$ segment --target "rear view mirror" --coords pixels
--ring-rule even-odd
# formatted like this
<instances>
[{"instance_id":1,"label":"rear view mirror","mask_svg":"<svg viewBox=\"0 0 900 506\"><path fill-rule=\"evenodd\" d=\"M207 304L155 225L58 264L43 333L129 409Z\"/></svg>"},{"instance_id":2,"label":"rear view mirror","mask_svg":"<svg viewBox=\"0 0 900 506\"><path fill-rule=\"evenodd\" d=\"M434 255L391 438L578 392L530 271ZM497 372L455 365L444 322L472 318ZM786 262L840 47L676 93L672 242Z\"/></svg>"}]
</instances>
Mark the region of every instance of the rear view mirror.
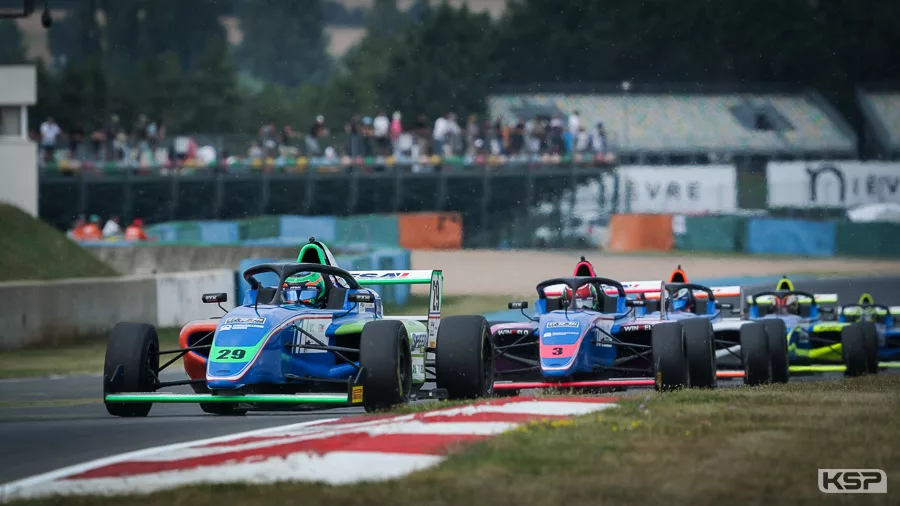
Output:
<instances>
[{"instance_id":1,"label":"rear view mirror","mask_svg":"<svg viewBox=\"0 0 900 506\"><path fill-rule=\"evenodd\" d=\"M646 307L646 301L642 300L628 299L626 299L626 306L629 307Z\"/></svg>"},{"instance_id":2,"label":"rear view mirror","mask_svg":"<svg viewBox=\"0 0 900 506\"><path fill-rule=\"evenodd\" d=\"M375 297L372 293L366 292L349 292L348 295L348 301L355 303L371 303L375 301Z\"/></svg>"},{"instance_id":3,"label":"rear view mirror","mask_svg":"<svg viewBox=\"0 0 900 506\"><path fill-rule=\"evenodd\" d=\"M513 310L520 309L524 309L528 308L528 302L526 301L514 301L508 303L508 309Z\"/></svg>"},{"instance_id":4,"label":"rear view mirror","mask_svg":"<svg viewBox=\"0 0 900 506\"><path fill-rule=\"evenodd\" d=\"M833 314L835 313L835 309L831 307L820 307L819 310L820 312L828 314Z\"/></svg>"},{"instance_id":5,"label":"rear view mirror","mask_svg":"<svg viewBox=\"0 0 900 506\"><path fill-rule=\"evenodd\" d=\"M215 303L220 304L227 301L227 293L208 293L202 295L202 299L203 303Z\"/></svg>"}]
</instances>

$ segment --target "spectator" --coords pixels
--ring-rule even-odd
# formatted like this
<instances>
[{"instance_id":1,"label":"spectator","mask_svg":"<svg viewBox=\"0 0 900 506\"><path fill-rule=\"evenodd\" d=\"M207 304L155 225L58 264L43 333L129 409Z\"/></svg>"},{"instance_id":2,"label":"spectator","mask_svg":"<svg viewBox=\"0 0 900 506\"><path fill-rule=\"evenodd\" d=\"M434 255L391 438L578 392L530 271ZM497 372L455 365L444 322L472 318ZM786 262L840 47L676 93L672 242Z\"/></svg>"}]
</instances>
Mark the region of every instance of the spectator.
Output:
<instances>
[{"instance_id":1,"label":"spectator","mask_svg":"<svg viewBox=\"0 0 900 506\"><path fill-rule=\"evenodd\" d=\"M116 236L121 234L122 232L119 222L119 217L114 216L109 218L102 230L102 234L104 238Z\"/></svg>"},{"instance_id":2,"label":"spectator","mask_svg":"<svg viewBox=\"0 0 900 506\"><path fill-rule=\"evenodd\" d=\"M86 224L85 220L83 216L79 216L73 223L72 229L67 232L67 236L71 239L77 241L83 240L84 234L84 228Z\"/></svg>"},{"instance_id":3,"label":"spectator","mask_svg":"<svg viewBox=\"0 0 900 506\"><path fill-rule=\"evenodd\" d=\"M525 122L520 118L510 124L511 130L509 136L509 154L515 156L520 154L523 150L525 138Z\"/></svg>"},{"instance_id":4,"label":"spectator","mask_svg":"<svg viewBox=\"0 0 900 506\"><path fill-rule=\"evenodd\" d=\"M476 146L476 142L482 139L481 128L479 124L477 115L473 114L470 114L466 128L466 154L469 156L475 156L477 147Z\"/></svg>"},{"instance_id":5,"label":"spectator","mask_svg":"<svg viewBox=\"0 0 900 506\"><path fill-rule=\"evenodd\" d=\"M587 133L587 132L584 126L581 126L575 136L575 147L574 151L580 153L586 153L591 151L592 146L592 142L591 135Z\"/></svg>"},{"instance_id":6,"label":"spectator","mask_svg":"<svg viewBox=\"0 0 900 506\"><path fill-rule=\"evenodd\" d=\"M450 129L449 122L450 113L448 113L443 116L437 118L435 121L432 132L433 146L433 153L441 157L444 153L444 146L449 129Z\"/></svg>"},{"instance_id":7,"label":"spectator","mask_svg":"<svg viewBox=\"0 0 900 506\"><path fill-rule=\"evenodd\" d=\"M348 135L348 139L347 152L348 156L354 157L362 155L362 131L361 118L359 114L354 114L351 118L349 122L345 124L345 131Z\"/></svg>"},{"instance_id":8,"label":"spectator","mask_svg":"<svg viewBox=\"0 0 900 506\"><path fill-rule=\"evenodd\" d=\"M82 160L83 158L82 150L81 146L85 138L85 129L82 123L78 122L69 132L69 137L68 141L69 147L69 158L73 160Z\"/></svg>"},{"instance_id":9,"label":"spectator","mask_svg":"<svg viewBox=\"0 0 900 506\"><path fill-rule=\"evenodd\" d=\"M602 122L598 122L592 134L591 139L592 148L595 153L605 154L606 150L606 133Z\"/></svg>"},{"instance_id":10,"label":"spectator","mask_svg":"<svg viewBox=\"0 0 900 506\"><path fill-rule=\"evenodd\" d=\"M420 114L417 118L414 124L413 132L416 138L415 150L410 154L414 157L424 156L429 154L429 150L430 138L427 118L424 114Z\"/></svg>"},{"instance_id":11,"label":"spectator","mask_svg":"<svg viewBox=\"0 0 900 506\"><path fill-rule=\"evenodd\" d=\"M253 141L248 151L248 157L251 161L256 160L262 160L263 156L263 151L258 141Z\"/></svg>"},{"instance_id":12,"label":"spectator","mask_svg":"<svg viewBox=\"0 0 900 506\"><path fill-rule=\"evenodd\" d=\"M121 130L118 115L113 114L105 126L103 135L104 145L104 150L103 161L111 161L115 159L116 155L115 144Z\"/></svg>"},{"instance_id":13,"label":"spectator","mask_svg":"<svg viewBox=\"0 0 900 506\"><path fill-rule=\"evenodd\" d=\"M398 111L394 111L391 122L390 129L391 138L394 143L398 142L399 137L403 132L401 120L401 113Z\"/></svg>"},{"instance_id":14,"label":"spectator","mask_svg":"<svg viewBox=\"0 0 900 506\"><path fill-rule=\"evenodd\" d=\"M44 162L53 162L57 139L61 132L60 128L56 123L53 117L48 117L46 121L41 124L40 128L41 140L41 144L44 154Z\"/></svg>"},{"instance_id":15,"label":"spectator","mask_svg":"<svg viewBox=\"0 0 900 506\"><path fill-rule=\"evenodd\" d=\"M362 119L362 126L360 130L362 141L362 151L360 156L367 157L372 156L373 152L373 121L371 117L367 116Z\"/></svg>"},{"instance_id":16,"label":"spectator","mask_svg":"<svg viewBox=\"0 0 900 506\"><path fill-rule=\"evenodd\" d=\"M320 156L322 152L319 139L323 138L326 134L326 129L324 125L324 116L318 115L310 129L306 138L307 156L314 157Z\"/></svg>"},{"instance_id":17,"label":"spectator","mask_svg":"<svg viewBox=\"0 0 900 506\"><path fill-rule=\"evenodd\" d=\"M374 138L376 155L381 156L387 156L391 154L391 150L392 145L390 137L390 130L391 122L382 109L373 120L372 131Z\"/></svg>"},{"instance_id":18,"label":"spectator","mask_svg":"<svg viewBox=\"0 0 900 506\"><path fill-rule=\"evenodd\" d=\"M100 219L98 215L94 214L90 216L89 222L82 228L82 240L89 241L102 240L102 233L99 225L100 223Z\"/></svg>"},{"instance_id":19,"label":"spectator","mask_svg":"<svg viewBox=\"0 0 900 506\"><path fill-rule=\"evenodd\" d=\"M579 110L574 110L571 114L568 119L568 132L574 135L579 132L582 125L580 114Z\"/></svg>"},{"instance_id":20,"label":"spectator","mask_svg":"<svg viewBox=\"0 0 900 506\"><path fill-rule=\"evenodd\" d=\"M565 152L563 119L561 117L557 116L550 120L550 128L548 144L549 152L552 154L561 154Z\"/></svg>"},{"instance_id":21,"label":"spectator","mask_svg":"<svg viewBox=\"0 0 900 506\"><path fill-rule=\"evenodd\" d=\"M144 241L149 240L143 228L143 221L139 218L135 218L130 225L126 228L124 236L124 240L129 241Z\"/></svg>"}]
</instances>

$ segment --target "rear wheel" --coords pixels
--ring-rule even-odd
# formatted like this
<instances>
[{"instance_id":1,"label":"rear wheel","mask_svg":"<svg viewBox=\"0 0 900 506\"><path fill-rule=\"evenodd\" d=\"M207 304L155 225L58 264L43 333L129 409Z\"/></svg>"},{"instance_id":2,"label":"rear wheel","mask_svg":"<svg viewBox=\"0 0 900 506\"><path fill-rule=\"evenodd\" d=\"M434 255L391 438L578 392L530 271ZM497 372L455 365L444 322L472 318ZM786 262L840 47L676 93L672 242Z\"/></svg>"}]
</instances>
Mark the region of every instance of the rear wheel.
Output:
<instances>
[{"instance_id":1,"label":"rear wheel","mask_svg":"<svg viewBox=\"0 0 900 506\"><path fill-rule=\"evenodd\" d=\"M714 331L710 320L706 318L689 318L681 321L685 336L688 367L689 373L689 383L690 387L709 388L717 387Z\"/></svg>"},{"instance_id":2,"label":"rear wheel","mask_svg":"<svg viewBox=\"0 0 900 506\"><path fill-rule=\"evenodd\" d=\"M447 389L449 399L469 399L493 395L494 369L494 354L488 322L483 316L473 315L458 315L443 318L439 327L436 340L435 361L436 384L438 388Z\"/></svg>"},{"instance_id":3,"label":"rear wheel","mask_svg":"<svg viewBox=\"0 0 900 506\"><path fill-rule=\"evenodd\" d=\"M684 330L680 322L659 323L653 327L651 333L651 340L655 388L661 391L688 387L688 363L685 342Z\"/></svg>"},{"instance_id":4,"label":"rear wheel","mask_svg":"<svg viewBox=\"0 0 900 506\"><path fill-rule=\"evenodd\" d=\"M849 377L855 377L867 374L869 365L866 343L862 328L856 324L852 324L844 327L841 331L841 339L843 359L846 366L845 375Z\"/></svg>"},{"instance_id":5,"label":"rear wheel","mask_svg":"<svg viewBox=\"0 0 900 506\"><path fill-rule=\"evenodd\" d=\"M106 350L103 381L104 403L109 414L122 417L145 417L149 412L153 403L115 403L105 402L106 395L129 392L151 392L157 390L159 362L159 342L156 330L152 325L140 323L117 323L110 333Z\"/></svg>"},{"instance_id":6,"label":"rear wheel","mask_svg":"<svg viewBox=\"0 0 900 506\"><path fill-rule=\"evenodd\" d=\"M789 355L786 326L783 320L774 318L768 319L763 322L766 329L771 369L771 379L773 383L787 383L790 377L789 366Z\"/></svg>"},{"instance_id":7,"label":"rear wheel","mask_svg":"<svg viewBox=\"0 0 900 506\"><path fill-rule=\"evenodd\" d=\"M362 383L363 387L363 403L367 412L389 409L394 406L408 402L412 389L412 366L410 345L405 327L399 320L380 320L367 323L363 328L360 340L360 365L365 371Z\"/></svg>"},{"instance_id":8,"label":"rear wheel","mask_svg":"<svg viewBox=\"0 0 900 506\"><path fill-rule=\"evenodd\" d=\"M769 383L772 378L771 365L766 328L762 323L748 323L741 327L740 334L742 357L744 368L744 384L754 386Z\"/></svg>"},{"instance_id":9,"label":"rear wheel","mask_svg":"<svg viewBox=\"0 0 900 506\"><path fill-rule=\"evenodd\" d=\"M879 346L878 339L877 330L874 323L870 322L860 322L858 324L862 331L867 351L867 369L869 374L878 374L878 350Z\"/></svg>"}]
</instances>

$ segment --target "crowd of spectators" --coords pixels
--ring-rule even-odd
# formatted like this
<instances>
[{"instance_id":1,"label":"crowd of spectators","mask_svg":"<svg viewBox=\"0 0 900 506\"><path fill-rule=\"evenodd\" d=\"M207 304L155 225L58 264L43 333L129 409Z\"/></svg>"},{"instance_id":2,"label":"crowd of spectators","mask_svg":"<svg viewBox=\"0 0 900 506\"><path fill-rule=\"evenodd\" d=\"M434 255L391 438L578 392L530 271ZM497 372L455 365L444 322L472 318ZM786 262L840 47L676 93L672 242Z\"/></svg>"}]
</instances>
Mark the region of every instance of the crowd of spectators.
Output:
<instances>
[{"instance_id":1,"label":"crowd of spectators","mask_svg":"<svg viewBox=\"0 0 900 506\"><path fill-rule=\"evenodd\" d=\"M528 118L518 117L510 121L499 118L489 121L472 114L462 125L455 113L449 112L431 121L423 114L404 125L402 114L397 110L389 116L381 109L374 117L355 114L343 125L343 136L333 135L325 125L325 118L319 115L305 134L298 133L290 126L284 126L280 131L273 123L262 127L247 153L247 158L254 160L284 156L306 156L312 158L364 157L393 156L397 158L417 159L423 156L433 156L474 158L480 156L526 157L530 156L584 154L607 155L607 136L603 124L586 125L577 111L573 111L566 119L561 116L537 115Z\"/></svg>"},{"instance_id":2,"label":"crowd of spectators","mask_svg":"<svg viewBox=\"0 0 900 506\"><path fill-rule=\"evenodd\" d=\"M88 129L81 121L68 125L59 125L53 117L49 117L40 125L38 130L30 133L33 140L39 145L41 164L65 162L74 164L90 162L95 163L114 162L133 165L162 164L178 157L179 153L174 152L174 145L168 142L166 127L161 120L152 120L145 114L139 114L133 125L129 128L121 122L118 115L113 114L101 128Z\"/></svg>"},{"instance_id":3,"label":"crowd of spectators","mask_svg":"<svg viewBox=\"0 0 900 506\"><path fill-rule=\"evenodd\" d=\"M399 160L418 160L424 157L457 157L468 160L499 156L515 159L582 154L609 157L606 133L602 124L586 125L577 111L572 111L566 119L561 115L535 115L527 117L484 119L474 114L462 121L452 111L432 120L422 114L406 122L401 113L381 110L373 117L355 113L335 132L328 128L325 117L318 115L307 130L296 130L290 124L279 127L272 123L262 126L245 152L238 146L215 147L199 144L194 137L180 136L168 137L165 125L141 113L131 128L125 128L117 115L112 115L104 128L87 131L82 124L60 126L50 117L32 134L40 147L42 164L57 163L76 164L114 162L121 166L147 167L196 163L199 167L213 164L260 163L264 161L303 157L336 161L342 158L393 157Z\"/></svg>"},{"instance_id":4,"label":"crowd of spectators","mask_svg":"<svg viewBox=\"0 0 900 506\"><path fill-rule=\"evenodd\" d=\"M111 216L101 228L99 215L93 214L87 219L83 216L79 216L74 222L71 229L67 231L67 236L71 239L77 241L121 240L128 241L147 241L149 237L145 234L143 219L136 218L123 230L118 216Z\"/></svg>"}]
</instances>

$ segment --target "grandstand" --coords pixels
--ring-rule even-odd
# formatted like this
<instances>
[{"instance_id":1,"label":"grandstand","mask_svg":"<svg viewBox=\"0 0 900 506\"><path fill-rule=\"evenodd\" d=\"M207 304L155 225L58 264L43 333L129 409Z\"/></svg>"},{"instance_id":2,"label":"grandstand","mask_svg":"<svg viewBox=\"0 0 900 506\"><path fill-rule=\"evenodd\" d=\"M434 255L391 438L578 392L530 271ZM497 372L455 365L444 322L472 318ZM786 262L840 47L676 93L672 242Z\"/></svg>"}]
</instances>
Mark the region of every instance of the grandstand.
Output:
<instances>
[{"instance_id":1,"label":"grandstand","mask_svg":"<svg viewBox=\"0 0 900 506\"><path fill-rule=\"evenodd\" d=\"M861 108L876 144L875 149L883 158L900 159L900 86L876 85L858 87L857 94Z\"/></svg>"},{"instance_id":2,"label":"grandstand","mask_svg":"<svg viewBox=\"0 0 900 506\"><path fill-rule=\"evenodd\" d=\"M506 121L539 113L567 117L574 109L579 111L587 129L602 121L607 132L610 149L623 156L642 162L667 161L671 158L685 156L701 161L745 155L760 155L775 159L786 159L855 157L857 153L856 135L848 124L815 92L711 93L646 91L640 90L630 94L620 91L593 93L510 93L489 97L488 106L492 118L502 117Z\"/></svg>"}]
</instances>

